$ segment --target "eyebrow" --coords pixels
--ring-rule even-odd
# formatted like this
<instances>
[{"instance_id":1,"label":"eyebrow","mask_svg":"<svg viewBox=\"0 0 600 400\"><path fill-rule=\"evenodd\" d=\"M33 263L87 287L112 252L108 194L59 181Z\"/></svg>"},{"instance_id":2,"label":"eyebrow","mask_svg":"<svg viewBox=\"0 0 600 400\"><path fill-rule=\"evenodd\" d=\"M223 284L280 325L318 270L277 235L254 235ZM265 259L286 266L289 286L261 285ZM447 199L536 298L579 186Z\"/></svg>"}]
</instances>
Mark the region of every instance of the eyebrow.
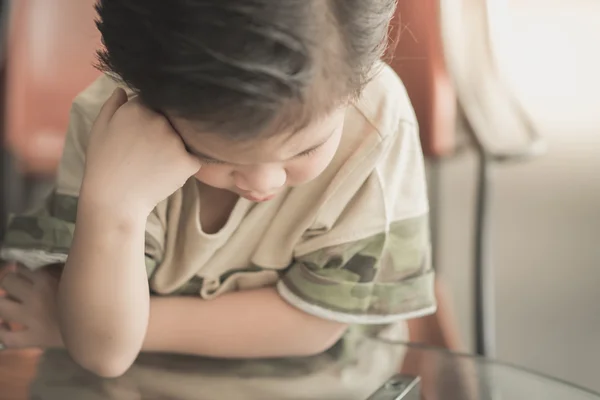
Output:
<instances>
[{"instance_id":1,"label":"eyebrow","mask_svg":"<svg viewBox=\"0 0 600 400\"><path fill-rule=\"evenodd\" d=\"M214 161L227 164L231 164L231 162L220 160L216 158L211 156L195 150L189 147L187 143L181 138L187 151L192 155L202 159L207 160ZM337 127L326 137L327 138L316 145L304 150L287 159L292 159L298 157L315 150L322 146L331 138L338 128Z\"/></svg>"}]
</instances>

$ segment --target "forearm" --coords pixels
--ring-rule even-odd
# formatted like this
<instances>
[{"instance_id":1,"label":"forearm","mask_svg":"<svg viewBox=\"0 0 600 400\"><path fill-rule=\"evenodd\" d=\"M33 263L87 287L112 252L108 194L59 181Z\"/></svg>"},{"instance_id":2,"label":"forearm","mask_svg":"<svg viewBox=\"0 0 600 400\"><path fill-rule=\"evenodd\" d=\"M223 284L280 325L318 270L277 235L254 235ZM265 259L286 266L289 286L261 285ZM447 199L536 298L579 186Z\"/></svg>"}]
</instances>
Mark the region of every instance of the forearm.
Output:
<instances>
[{"instance_id":1,"label":"forearm","mask_svg":"<svg viewBox=\"0 0 600 400\"><path fill-rule=\"evenodd\" d=\"M261 290L237 292L221 296L215 300L207 301L192 297L152 297L150 307L150 318L146 337L143 347L143 351L179 353L222 358L261 358L291 356L304 356L321 352L333 345L341 336L346 329L345 325L317 318L303 312L289 305L279 296L274 288L259 289Z\"/></svg>"},{"instance_id":2,"label":"forearm","mask_svg":"<svg viewBox=\"0 0 600 400\"><path fill-rule=\"evenodd\" d=\"M65 345L74 359L84 367L102 375L118 375L133 362L141 347L147 326L149 305L148 286L144 262L144 236L145 220L136 220L124 215L113 215L112 211L99 209L97 205L80 198L75 237L61 280L58 293L60 326Z\"/></svg>"}]
</instances>

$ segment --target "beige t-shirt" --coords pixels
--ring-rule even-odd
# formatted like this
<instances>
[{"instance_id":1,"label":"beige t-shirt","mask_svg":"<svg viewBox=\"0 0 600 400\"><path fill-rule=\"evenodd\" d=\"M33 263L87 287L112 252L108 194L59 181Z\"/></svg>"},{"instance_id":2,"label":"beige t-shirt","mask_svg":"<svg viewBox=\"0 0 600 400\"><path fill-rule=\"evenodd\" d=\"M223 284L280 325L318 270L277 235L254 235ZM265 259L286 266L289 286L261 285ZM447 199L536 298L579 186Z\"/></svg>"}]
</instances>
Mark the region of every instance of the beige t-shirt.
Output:
<instances>
[{"instance_id":1,"label":"beige t-shirt","mask_svg":"<svg viewBox=\"0 0 600 400\"><path fill-rule=\"evenodd\" d=\"M199 220L201 204L196 180L192 177L183 187L159 204L148 218L146 233L146 261L151 290L155 294L196 295L209 300L228 292L275 286L283 299L303 311L322 318L353 324L385 324L433 312L435 308L428 228L428 208L423 160L415 117L405 91L399 79L389 67L383 66L374 80L369 83L359 101L347 110L341 144L331 164L317 179L298 187L287 189L269 202L255 203L240 197L223 229L214 234L205 234ZM32 268L66 260L74 231L77 202L85 166L85 154L91 127L101 107L117 85L109 76L102 76L76 98L72 108L70 125L54 191L42 207L32 212L11 218L2 252L2 258L18 261Z\"/></svg>"}]
</instances>

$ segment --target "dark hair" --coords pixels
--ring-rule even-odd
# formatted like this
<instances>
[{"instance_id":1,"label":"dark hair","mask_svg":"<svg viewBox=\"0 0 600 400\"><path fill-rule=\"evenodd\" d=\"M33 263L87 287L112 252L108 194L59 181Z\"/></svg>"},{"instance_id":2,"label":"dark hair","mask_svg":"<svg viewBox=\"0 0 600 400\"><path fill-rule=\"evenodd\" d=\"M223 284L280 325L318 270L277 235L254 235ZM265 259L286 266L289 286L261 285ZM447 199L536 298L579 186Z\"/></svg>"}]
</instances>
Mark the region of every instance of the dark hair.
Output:
<instances>
[{"instance_id":1,"label":"dark hair","mask_svg":"<svg viewBox=\"0 0 600 400\"><path fill-rule=\"evenodd\" d=\"M299 128L352 96L358 95L369 79L374 66L384 50L387 29L396 0L99 0L96 6L98 15L97 26L102 35L104 48L98 52L100 70L115 74L138 94L145 104L168 115L194 121L199 127L235 136L259 134L285 128Z\"/></svg>"}]
</instances>

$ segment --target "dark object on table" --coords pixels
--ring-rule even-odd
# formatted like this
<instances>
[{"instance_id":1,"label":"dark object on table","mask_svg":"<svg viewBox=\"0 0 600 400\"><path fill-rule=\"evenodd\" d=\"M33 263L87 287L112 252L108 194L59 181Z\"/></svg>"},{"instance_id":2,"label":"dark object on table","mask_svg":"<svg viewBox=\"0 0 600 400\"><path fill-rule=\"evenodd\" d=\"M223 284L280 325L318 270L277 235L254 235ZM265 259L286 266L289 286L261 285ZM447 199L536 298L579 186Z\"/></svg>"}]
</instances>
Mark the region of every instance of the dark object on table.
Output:
<instances>
[{"instance_id":1,"label":"dark object on table","mask_svg":"<svg viewBox=\"0 0 600 400\"><path fill-rule=\"evenodd\" d=\"M391 378L371 396L366 400L417 400L421 399L420 382L420 378L402 375L396 375Z\"/></svg>"}]
</instances>

